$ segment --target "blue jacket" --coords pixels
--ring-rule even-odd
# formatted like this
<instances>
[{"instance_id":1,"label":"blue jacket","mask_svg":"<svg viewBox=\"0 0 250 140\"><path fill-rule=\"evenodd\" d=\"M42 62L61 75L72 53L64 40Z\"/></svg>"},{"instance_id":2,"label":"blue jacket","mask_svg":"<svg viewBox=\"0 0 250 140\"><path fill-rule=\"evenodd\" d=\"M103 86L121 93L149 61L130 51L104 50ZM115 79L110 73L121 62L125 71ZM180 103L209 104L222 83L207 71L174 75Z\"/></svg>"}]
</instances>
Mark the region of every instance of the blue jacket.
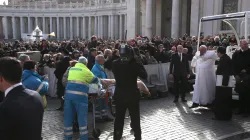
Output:
<instances>
[{"instance_id":1,"label":"blue jacket","mask_svg":"<svg viewBox=\"0 0 250 140\"><path fill-rule=\"evenodd\" d=\"M44 80L37 72L35 72L28 70L24 70L22 74L22 83L25 88L36 91L41 95L43 95L47 93L48 91L49 86L48 81Z\"/></svg>"},{"instance_id":2,"label":"blue jacket","mask_svg":"<svg viewBox=\"0 0 250 140\"><path fill-rule=\"evenodd\" d=\"M92 69L93 70L91 70L93 74L97 77L101 79L107 79L107 76L105 72L104 71L104 67L100 65L97 63L95 63L95 64Z\"/></svg>"}]
</instances>

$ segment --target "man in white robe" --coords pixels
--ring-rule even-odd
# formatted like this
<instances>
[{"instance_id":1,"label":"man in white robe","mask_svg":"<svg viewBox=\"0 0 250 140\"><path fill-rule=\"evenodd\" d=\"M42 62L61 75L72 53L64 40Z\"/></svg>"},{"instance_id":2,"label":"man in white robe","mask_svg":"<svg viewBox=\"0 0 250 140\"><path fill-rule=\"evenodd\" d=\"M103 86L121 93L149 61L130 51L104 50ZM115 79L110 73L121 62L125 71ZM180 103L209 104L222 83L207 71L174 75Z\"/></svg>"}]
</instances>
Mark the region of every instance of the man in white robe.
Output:
<instances>
[{"instance_id":1,"label":"man in white robe","mask_svg":"<svg viewBox=\"0 0 250 140\"><path fill-rule=\"evenodd\" d=\"M207 47L204 45L202 45L199 50L193 58L191 64L191 66L193 70L195 69L196 78L195 81L193 97L192 102L193 100L193 105L189 108L195 108L199 106L199 105L206 106L212 104L215 98L216 81L215 66L215 61L217 58L215 51L207 51Z\"/></svg>"}]
</instances>

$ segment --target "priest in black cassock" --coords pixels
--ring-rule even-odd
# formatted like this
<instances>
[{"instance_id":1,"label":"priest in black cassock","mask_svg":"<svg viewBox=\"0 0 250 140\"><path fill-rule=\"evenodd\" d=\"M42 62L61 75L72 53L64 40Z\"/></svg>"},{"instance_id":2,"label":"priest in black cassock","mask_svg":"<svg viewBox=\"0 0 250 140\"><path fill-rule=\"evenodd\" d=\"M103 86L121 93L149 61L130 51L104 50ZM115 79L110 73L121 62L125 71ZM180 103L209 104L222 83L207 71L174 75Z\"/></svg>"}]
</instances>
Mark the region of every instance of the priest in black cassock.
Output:
<instances>
[{"instance_id":1,"label":"priest in black cassock","mask_svg":"<svg viewBox=\"0 0 250 140\"><path fill-rule=\"evenodd\" d=\"M215 118L213 119L220 120L230 120L232 117L232 80L233 76L232 69L232 61L230 57L226 54L226 48L220 47L219 47L217 51L217 54L220 59L217 67L216 76L216 91L214 105L214 110Z\"/></svg>"}]
</instances>

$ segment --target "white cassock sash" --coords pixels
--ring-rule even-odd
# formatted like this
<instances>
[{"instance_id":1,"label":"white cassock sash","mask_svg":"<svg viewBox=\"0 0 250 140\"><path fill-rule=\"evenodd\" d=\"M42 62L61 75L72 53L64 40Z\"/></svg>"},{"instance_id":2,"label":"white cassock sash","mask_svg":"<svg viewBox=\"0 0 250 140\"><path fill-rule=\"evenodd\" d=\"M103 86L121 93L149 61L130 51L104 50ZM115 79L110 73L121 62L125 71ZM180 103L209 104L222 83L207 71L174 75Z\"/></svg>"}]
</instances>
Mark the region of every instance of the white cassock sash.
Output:
<instances>
[{"instance_id":1,"label":"white cassock sash","mask_svg":"<svg viewBox=\"0 0 250 140\"><path fill-rule=\"evenodd\" d=\"M221 75L216 75L216 86L217 86L221 87L222 85L223 76ZM234 81L234 77L233 76L229 76L229 80L227 88L228 87L235 87L235 85L233 81Z\"/></svg>"}]
</instances>

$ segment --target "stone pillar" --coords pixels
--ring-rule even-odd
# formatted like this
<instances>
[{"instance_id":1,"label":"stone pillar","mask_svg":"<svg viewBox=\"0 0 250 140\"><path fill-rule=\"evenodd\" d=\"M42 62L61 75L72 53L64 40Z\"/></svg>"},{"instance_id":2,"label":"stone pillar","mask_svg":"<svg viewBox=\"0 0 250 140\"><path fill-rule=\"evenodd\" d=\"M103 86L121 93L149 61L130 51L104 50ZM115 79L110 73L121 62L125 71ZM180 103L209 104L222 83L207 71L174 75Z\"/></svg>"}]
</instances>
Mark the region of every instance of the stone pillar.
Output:
<instances>
[{"instance_id":1,"label":"stone pillar","mask_svg":"<svg viewBox=\"0 0 250 140\"><path fill-rule=\"evenodd\" d=\"M36 25L34 26L38 26L38 17L35 17L35 23Z\"/></svg>"},{"instance_id":2,"label":"stone pillar","mask_svg":"<svg viewBox=\"0 0 250 140\"><path fill-rule=\"evenodd\" d=\"M145 21L146 25L146 29L145 34L148 38L151 38L152 36L153 23L152 18L153 15L152 14L153 6L152 8L153 4L153 0L146 0L146 23Z\"/></svg>"},{"instance_id":3,"label":"stone pillar","mask_svg":"<svg viewBox=\"0 0 250 140\"><path fill-rule=\"evenodd\" d=\"M43 19L43 32L46 32L46 27L45 22L46 18L44 16Z\"/></svg>"},{"instance_id":4,"label":"stone pillar","mask_svg":"<svg viewBox=\"0 0 250 140\"><path fill-rule=\"evenodd\" d=\"M57 35L56 33L57 39L60 39L60 24L59 17L57 17L57 27L56 25L57 29Z\"/></svg>"},{"instance_id":5,"label":"stone pillar","mask_svg":"<svg viewBox=\"0 0 250 140\"><path fill-rule=\"evenodd\" d=\"M5 39L8 39L8 26L7 17L5 15L3 18L3 23L4 33Z\"/></svg>"},{"instance_id":6,"label":"stone pillar","mask_svg":"<svg viewBox=\"0 0 250 140\"><path fill-rule=\"evenodd\" d=\"M31 30L31 17L27 17L28 19L28 33L29 33L33 32Z\"/></svg>"},{"instance_id":7,"label":"stone pillar","mask_svg":"<svg viewBox=\"0 0 250 140\"><path fill-rule=\"evenodd\" d=\"M111 16L109 14L108 19L108 38L112 37L111 36Z\"/></svg>"},{"instance_id":8,"label":"stone pillar","mask_svg":"<svg viewBox=\"0 0 250 140\"><path fill-rule=\"evenodd\" d=\"M91 39L91 16L89 16L88 25L88 39Z\"/></svg>"},{"instance_id":9,"label":"stone pillar","mask_svg":"<svg viewBox=\"0 0 250 140\"><path fill-rule=\"evenodd\" d=\"M124 40L127 40L127 31L128 33L127 28L127 15L125 13L124 18Z\"/></svg>"},{"instance_id":10,"label":"stone pillar","mask_svg":"<svg viewBox=\"0 0 250 140\"><path fill-rule=\"evenodd\" d=\"M85 21L86 18L84 16L82 22L83 26L82 24L83 29L82 34L83 32L82 37L84 39L86 39L86 19Z\"/></svg>"},{"instance_id":11,"label":"stone pillar","mask_svg":"<svg viewBox=\"0 0 250 140\"><path fill-rule=\"evenodd\" d=\"M122 20L123 22L122 17L122 15L118 16L120 17L119 26L119 39L122 40L123 38L123 31L122 27L123 23Z\"/></svg>"},{"instance_id":12,"label":"stone pillar","mask_svg":"<svg viewBox=\"0 0 250 140\"><path fill-rule=\"evenodd\" d=\"M140 4L140 1L138 0L127 0L127 27L128 25L127 29L129 29L127 33L127 39L130 39L135 37L135 36L138 32L139 27L138 25L139 21L140 17L139 19L140 7L139 8Z\"/></svg>"},{"instance_id":13,"label":"stone pillar","mask_svg":"<svg viewBox=\"0 0 250 140\"><path fill-rule=\"evenodd\" d=\"M63 17L63 20L64 24L63 22L64 32L64 39L67 39L67 30L66 26L67 28L66 23L66 17Z\"/></svg>"},{"instance_id":14,"label":"stone pillar","mask_svg":"<svg viewBox=\"0 0 250 140\"><path fill-rule=\"evenodd\" d=\"M95 16L95 28L94 30L95 32L96 37L98 33L98 18L99 17Z\"/></svg>"},{"instance_id":15,"label":"stone pillar","mask_svg":"<svg viewBox=\"0 0 250 140\"><path fill-rule=\"evenodd\" d=\"M100 16L100 35L103 40L103 16Z\"/></svg>"},{"instance_id":16,"label":"stone pillar","mask_svg":"<svg viewBox=\"0 0 250 140\"><path fill-rule=\"evenodd\" d=\"M70 40L74 39L73 38L73 17L71 15L70 20Z\"/></svg>"},{"instance_id":17,"label":"stone pillar","mask_svg":"<svg viewBox=\"0 0 250 140\"><path fill-rule=\"evenodd\" d=\"M79 29L80 31L79 26L79 17L76 17L76 23L77 21L76 25L77 27L76 26L77 33L77 37L78 39L80 35L79 34Z\"/></svg>"},{"instance_id":18,"label":"stone pillar","mask_svg":"<svg viewBox=\"0 0 250 140\"><path fill-rule=\"evenodd\" d=\"M101 25L101 21L100 16L96 17L98 18L98 34L97 35L99 39L101 36L101 30L100 32Z\"/></svg>"},{"instance_id":19,"label":"stone pillar","mask_svg":"<svg viewBox=\"0 0 250 140\"><path fill-rule=\"evenodd\" d=\"M24 28L23 24L24 26L23 21L23 17L20 17L20 30L21 34L20 32L21 36L22 39L22 36L23 33L25 32L23 30Z\"/></svg>"},{"instance_id":20,"label":"stone pillar","mask_svg":"<svg viewBox=\"0 0 250 140\"><path fill-rule=\"evenodd\" d=\"M171 33L171 37L174 38L179 38L179 34L180 28L179 24L180 20L180 0L173 0L172 5L172 18Z\"/></svg>"},{"instance_id":21,"label":"stone pillar","mask_svg":"<svg viewBox=\"0 0 250 140\"><path fill-rule=\"evenodd\" d=\"M116 38L114 36L114 15L111 15L111 39L112 39Z\"/></svg>"},{"instance_id":22,"label":"stone pillar","mask_svg":"<svg viewBox=\"0 0 250 140\"><path fill-rule=\"evenodd\" d=\"M53 24L52 19L54 18L50 17L50 32L49 33L53 32Z\"/></svg>"},{"instance_id":23,"label":"stone pillar","mask_svg":"<svg viewBox=\"0 0 250 140\"><path fill-rule=\"evenodd\" d=\"M203 12L203 16L212 16L214 13L213 14L214 10L210 10L214 8L214 1L219 1L217 0L204 0L203 7L204 7L203 10L204 14ZM213 22L204 22L202 25L203 30L204 34L204 36L213 35L211 36L215 35L213 32Z\"/></svg>"},{"instance_id":24,"label":"stone pillar","mask_svg":"<svg viewBox=\"0 0 250 140\"><path fill-rule=\"evenodd\" d=\"M199 20L199 14L200 0L191 0L191 16L190 23L191 21L190 26L190 35L193 36L198 36Z\"/></svg>"},{"instance_id":25,"label":"stone pillar","mask_svg":"<svg viewBox=\"0 0 250 140\"><path fill-rule=\"evenodd\" d=\"M13 35L13 39L16 39L16 28L15 17L13 15L12 19L12 23Z\"/></svg>"}]
</instances>

